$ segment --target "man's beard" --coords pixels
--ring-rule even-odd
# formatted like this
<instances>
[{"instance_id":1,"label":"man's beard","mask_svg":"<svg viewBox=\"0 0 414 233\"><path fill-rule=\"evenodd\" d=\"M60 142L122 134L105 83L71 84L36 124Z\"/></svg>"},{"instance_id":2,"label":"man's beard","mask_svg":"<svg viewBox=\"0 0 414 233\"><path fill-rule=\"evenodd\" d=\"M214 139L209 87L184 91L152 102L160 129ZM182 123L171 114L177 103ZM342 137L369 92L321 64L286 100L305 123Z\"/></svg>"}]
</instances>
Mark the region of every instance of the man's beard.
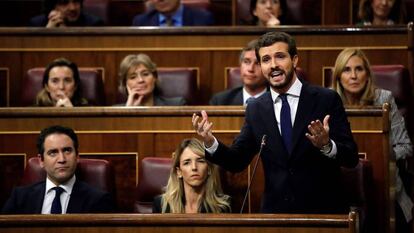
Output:
<instances>
[{"instance_id":1,"label":"man's beard","mask_svg":"<svg viewBox=\"0 0 414 233\"><path fill-rule=\"evenodd\" d=\"M277 70L279 70L283 72L282 75L285 74L285 79L282 83L276 84L269 82L272 87L279 90L283 89L290 85L291 82L293 78L294 74L294 70L293 68L289 70L288 73L285 73L285 71L278 69ZM275 71L275 70L272 70L272 72ZM271 76L270 79L272 78Z\"/></svg>"}]
</instances>

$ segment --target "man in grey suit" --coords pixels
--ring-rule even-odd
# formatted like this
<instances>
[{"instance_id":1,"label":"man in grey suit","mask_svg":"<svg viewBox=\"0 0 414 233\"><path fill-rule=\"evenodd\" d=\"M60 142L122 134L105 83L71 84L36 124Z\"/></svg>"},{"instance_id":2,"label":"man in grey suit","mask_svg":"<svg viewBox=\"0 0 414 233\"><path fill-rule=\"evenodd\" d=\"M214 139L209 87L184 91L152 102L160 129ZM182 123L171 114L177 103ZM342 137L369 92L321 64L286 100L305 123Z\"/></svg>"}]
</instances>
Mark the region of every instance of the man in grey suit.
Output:
<instances>
[{"instance_id":1,"label":"man in grey suit","mask_svg":"<svg viewBox=\"0 0 414 233\"><path fill-rule=\"evenodd\" d=\"M242 86L233 88L229 90L223 91L214 95L210 101L210 105L246 105L248 100L252 97L257 98L266 92L268 88L268 82L264 76L261 70L260 65L257 60L255 53L255 47L258 40L252 40L242 49L239 60L240 64L240 77L242 81L243 85Z\"/></svg>"},{"instance_id":2,"label":"man in grey suit","mask_svg":"<svg viewBox=\"0 0 414 233\"><path fill-rule=\"evenodd\" d=\"M47 174L46 180L31 185L15 188L2 210L2 214L42 214L89 213L106 213L115 211L113 200L108 193L94 188L76 178L75 173L79 156L78 147L78 138L74 131L70 128L59 126L51 126L41 131L37 144L38 151L41 161L40 165L43 167Z\"/></svg>"}]
</instances>

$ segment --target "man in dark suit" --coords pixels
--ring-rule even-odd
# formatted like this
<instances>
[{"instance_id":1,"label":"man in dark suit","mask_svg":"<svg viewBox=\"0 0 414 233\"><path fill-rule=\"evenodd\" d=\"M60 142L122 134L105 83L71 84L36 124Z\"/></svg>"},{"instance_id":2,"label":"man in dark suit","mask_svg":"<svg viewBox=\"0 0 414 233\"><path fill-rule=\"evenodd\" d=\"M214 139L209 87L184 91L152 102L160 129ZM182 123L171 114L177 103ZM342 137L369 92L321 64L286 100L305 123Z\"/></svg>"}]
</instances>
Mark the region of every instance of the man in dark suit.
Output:
<instances>
[{"instance_id":1,"label":"man in dark suit","mask_svg":"<svg viewBox=\"0 0 414 233\"><path fill-rule=\"evenodd\" d=\"M202 116L193 115L192 122L197 133L202 136L206 147L206 158L230 171L241 171L248 166L254 156L259 152L263 135L267 136L266 144L263 148L261 155L265 178L265 187L262 199L261 211L265 213L339 213L349 211L349 207L341 189L340 174L340 166L353 167L358 163L357 147L353 139L349 124L340 97L334 91L320 87L310 85L298 79L294 71L298 62L298 58L295 40L286 33L274 31L267 33L260 37L255 51L263 73L270 83L271 90L247 105L245 116L245 122L240 134L231 146L227 147L216 139L212 133L212 124L209 120L206 112L202 110Z\"/></svg>"},{"instance_id":2,"label":"man in dark suit","mask_svg":"<svg viewBox=\"0 0 414 233\"><path fill-rule=\"evenodd\" d=\"M48 214L53 213L57 214L62 213L98 213L115 212L114 204L109 194L100 190L94 188L76 178L75 172L79 155L78 150L78 137L72 129L60 126L52 126L42 130L38 139L37 146L42 166L47 174L46 180L27 186L15 188L2 210L2 214Z\"/></svg>"},{"instance_id":3,"label":"man in dark suit","mask_svg":"<svg viewBox=\"0 0 414 233\"><path fill-rule=\"evenodd\" d=\"M201 9L191 8L183 5L180 0L149 0L149 6L150 10L142 14L136 15L133 19L132 26L209 26L214 24L214 19L211 13L205 10Z\"/></svg>"},{"instance_id":4,"label":"man in dark suit","mask_svg":"<svg viewBox=\"0 0 414 233\"><path fill-rule=\"evenodd\" d=\"M42 27L53 28L57 27L74 26L103 26L104 24L103 20L96 16L85 13L82 8L83 4L83 0L45 0L44 3L45 14L39 15L31 18L29 22L29 26Z\"/></svg>"},{"instance_id":5,"label":"man in dark suit","mask_svg":"<svg viewBox=\"0 0 414 233\"><path fill-rule=\"evenodd\" d=\"M253 40L248 43L246 47L242 49L239 60L240 64L240 77L243 84L242 86L234 88L215 94L210 101L210 105L246 105L248 100L250 100L253 98L257 98L266 92L268 85L268 83L262 72L259 64L255 55L255 47L258 40Z\"/></svg>"}]
</instances>

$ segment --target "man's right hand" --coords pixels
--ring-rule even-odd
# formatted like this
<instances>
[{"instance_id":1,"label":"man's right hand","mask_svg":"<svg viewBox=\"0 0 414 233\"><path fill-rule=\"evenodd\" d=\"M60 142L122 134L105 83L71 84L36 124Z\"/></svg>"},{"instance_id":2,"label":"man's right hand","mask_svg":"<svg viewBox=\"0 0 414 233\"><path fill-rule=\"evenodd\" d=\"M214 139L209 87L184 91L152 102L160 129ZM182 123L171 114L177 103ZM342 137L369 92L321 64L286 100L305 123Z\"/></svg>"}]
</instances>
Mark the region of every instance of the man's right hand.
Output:
<instances>
[{"instance_id":1,"label":"man's right hand","mask_svg":"<svg viewBox=\"0 0 414 233\"><path fill-rule=\"evenodd\" d=\"M212 129L213 123L208 121L208 116L206 112L207 111L202 110L201 113L201 117L195 113L193 114L192 119L192 123L193 127L198 135L202 137L206 148L208 148L212 146L214 142L214 137L212 133Z\"/></svg>"},{"instance_id":2,"label":"man's right hand","mask_svg":"<svg viewBox=\"0 0 414 233\"><path fill-rule=\"evenodd\" d=\"M46 26L47 28L51 28L65 26L64 23L64 19L63 15L60 11L54 10L53 10L49 13L48 18L48 22Z\"/></svg>"}]
</instances>

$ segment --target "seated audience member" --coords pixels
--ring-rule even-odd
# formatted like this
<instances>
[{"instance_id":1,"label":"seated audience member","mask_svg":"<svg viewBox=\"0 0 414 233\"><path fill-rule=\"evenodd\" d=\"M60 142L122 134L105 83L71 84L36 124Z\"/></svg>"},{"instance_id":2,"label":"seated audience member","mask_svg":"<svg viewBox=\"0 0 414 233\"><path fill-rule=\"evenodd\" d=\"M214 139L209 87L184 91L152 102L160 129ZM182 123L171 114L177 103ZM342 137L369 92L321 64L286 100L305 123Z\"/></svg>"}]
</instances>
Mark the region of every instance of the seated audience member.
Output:
<instances>
[{"instance_id":1,"label":"seated audience member","mask_svg":"<svg viewBox=\"0 0 414 233\"><path fill-rule=\"evenodd\" d=\"M402 0L360 0L359 6L358 15L361 21L356 25L366 25L364 26L373 25L388 25L401 24L406 23L406 13L404 5Z\"/></svg>"},{"instance_id":2,"label":"seated audience member","mask_svg":"<svg viewBox=\"0 0 414 233\"><path fill-rule=\"evenodd\" d=\"M148 55L141 53L137 54L128 55L121 61L119 74L120 78L119 91L123 94L127 94L128 96L125 106L175 106L184 105L187 103L183 97L166 98L161 96L159 88L157 86L157 78L158 76L156 64L152 61Z\"/></svg>"},{"instance_id":3,"label":"seated audience member","mask_svg":"<svg viewBox=\"0 0 414 233\"><path fill-rule=\"evenodd\" d=\"M250 0L250 12L254 19L250 22L242 22L242 24L256 25L261 26L277 26L283 24L283 17L287 9L286 2L285 0Z\"/></svg>"},{"instance_id":4,"label":"seated audience member","mask_svg":"<svg viewBox=\"0 0 414 233\"><path fill-rule=\"evenodd\" d=\"M76 64L64 58L57 58L47 66L43 76L43 82L42 80L43 89L37 94L35 106L48 106L63 107L84 106L88 105L88 101L81 96L82 91L79 72Z\"/></svg>"},{"instance_id":5,"label":"seated audience member","mask_svg":"<svg viewBox=\"0 0 414 233\"><path fill-rule=\"evenodd\" d=\"M177 148L174 154L173 162L165 193L155 198L153 206L153 213L226 213L231 212L230 201L230 197L223 194L220 181L219 171L217 166L212 164L205 159L205 154L202 142L194 138L189 139L184 139Z\"/></svg>"},{"instance_id":6,"label":"seated audience member","mask_svg":"<svg viewBox=\"0 0 414 233\"><path fill-rule=\"evenodd\" d=\"M4 206L2 210L2 214L55 214L78 213L99 213L114 212L115 208L110 194L94 188L76 178L75 172L79 156L78 145L79 145L77 136L74 131L70 128L59 126L52 126L42 130L37 141L38 156L41 160L41 165L47 173L46 180L30 185L15 188Z\"/></svg>"},{"instance_id":7,"label":"seated audience member","mask_svg":"<svg viewBox=\"0 0 414 233\"><path fill-rule=\"evenodd\" d=\"M83 0L44 0L44 6L45 14L39 15L32 18L29 23L30 26L42 27L53 28L57 27L74 26L103 26L104 24L103 20L96 16L85 13L82 8Z\"/></svg>"},{"instance_id":8,"label":"seated audience member","mask_svg":"<svg viewBox=\"0 0 414 233\"><path fill-rule=\"evenodd\" d=\"M340 95L345 106L361 107L366 106L377 105L381 106L384 103L389 103L391 108L390 113L390 121L391 125L390 136L390 142L393 153L397 161L412 156L413 149L412 144L405 127L405 123L397 108L394 98L390 91L381 89L374 86L373 82L372 73L369 62L365 54L360 49L344 49L338 56L336 60L333 76L336 81L335 89ZM401 226L409 227L407 223L411 221L413 204L406 192L397 169L396 186L396 200L399 204L396 204L396 216L402 218L396 220L397 224L397 228L396 232L405 232ZM398 224L399 221L402 225Z\"/></svg>"},{"instance_id":9,"label":"seated audience member","mask_svg":"<svg viewBox=\"0 0 414 233\"><path fill-rule=\"evenodd\" d=\"M137 15L134 17L132 25L135 26L208 26L213 25L214 19L211 13L203 9L200 9L188 7L182 4L180 0L149 0L149 10L142 14Z\"/></svg>"},{"instance_id":10,"label":"seated audience member","mask_svg":"<svg viewBox=\"0 0 414 233\"><path fill-rule=\"evenodd\" d=\"M268 83L266 79L263 75L255 54L255 47L258 40L253 40L248 43L246 47L242 51L239 58L240 66L240 76L244 86L238 87L215 94L210 101L210 105L246 105L248 100L250 101L251 98L257 98L267 91Z\"/></svg>"}]
</instances>

